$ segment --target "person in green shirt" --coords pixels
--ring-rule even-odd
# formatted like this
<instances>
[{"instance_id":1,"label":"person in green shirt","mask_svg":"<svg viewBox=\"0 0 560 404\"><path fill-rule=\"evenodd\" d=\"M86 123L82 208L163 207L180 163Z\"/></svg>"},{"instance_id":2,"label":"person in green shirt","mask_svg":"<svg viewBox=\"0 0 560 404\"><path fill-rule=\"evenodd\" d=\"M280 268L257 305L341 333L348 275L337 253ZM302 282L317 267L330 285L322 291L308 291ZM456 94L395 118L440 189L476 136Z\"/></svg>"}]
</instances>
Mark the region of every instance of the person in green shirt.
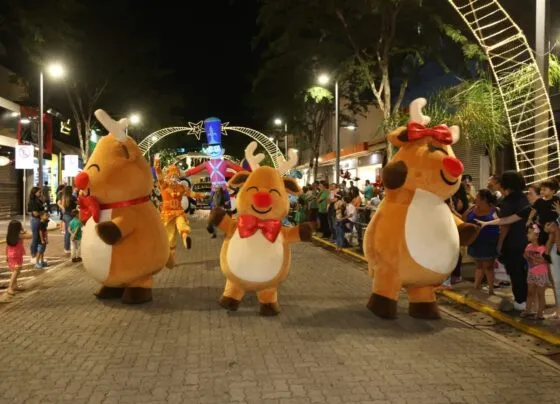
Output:
<instances>
[{"instance_id":1,"label":"person in green shirt","mask_svg":"<svg viewBox=\"0 0 560 404\"><path fill-rule=\"evenodd\" d=\"M366 203L374 197L374 189L369 180L366 180L365 187L363 192Z\"/></svg>"},{"instance_id":2,"label":"person in green shirt","mask_svg":"<svg viewBox=\"0 0 560 404\"><path fill-rule=\"evenodd\" d=\"M79 211L75 209L71 213L71 219L68 225L68 229L70 233L71 243L71 252L72 262L82 262L81 253L81 246L82 228L82 224L79 218Z\"/></svg>"},{"instance_id":3,"label":"person in green shirt","mask_svg":"<svg viewBox=\"0 0 560 404\"><path fill-rule=\"evenodd\" d=\"M330 193L327 182L321 182L319 188L319 194L317 198L318 208L318 213L320 224L320 230L323 238L331 238L331 233L328 220L328 208Z\"/></svg>"}]
</instances>

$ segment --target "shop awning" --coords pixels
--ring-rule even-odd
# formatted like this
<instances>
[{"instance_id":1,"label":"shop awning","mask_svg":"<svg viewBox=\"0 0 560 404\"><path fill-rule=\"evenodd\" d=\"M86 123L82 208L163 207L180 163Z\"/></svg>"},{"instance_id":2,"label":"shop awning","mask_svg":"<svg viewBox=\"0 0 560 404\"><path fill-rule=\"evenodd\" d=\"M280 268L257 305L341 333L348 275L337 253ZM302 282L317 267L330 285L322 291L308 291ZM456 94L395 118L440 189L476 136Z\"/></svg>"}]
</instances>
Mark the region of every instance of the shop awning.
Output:
<instances>
[{"instance_id":1,"label":"shop awning","mask_svg":"<svg viewBox=\"0 0 560 404\"><path fill-rule=\"evenodd\" d=\"M81 149L78 147L72 146L57 140L53 140L53 151L56 153L61 153L65 155L77 155L81 157L82 153L81 154Z\"/></svg>"}]
</instances>

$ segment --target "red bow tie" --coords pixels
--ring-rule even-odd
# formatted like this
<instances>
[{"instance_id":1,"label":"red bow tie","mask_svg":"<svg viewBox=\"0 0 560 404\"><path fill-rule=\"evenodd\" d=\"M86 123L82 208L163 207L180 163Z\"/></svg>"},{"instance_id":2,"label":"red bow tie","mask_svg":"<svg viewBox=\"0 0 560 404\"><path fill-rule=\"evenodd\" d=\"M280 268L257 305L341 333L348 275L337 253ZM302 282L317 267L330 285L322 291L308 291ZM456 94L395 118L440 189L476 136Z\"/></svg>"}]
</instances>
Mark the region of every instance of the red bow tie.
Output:
<instances>
[{"instance_id":1,"label":"red bow tie","mask_svg":"<svg viewBox=\"0 0 560 404\"><path fill-rule=\"evenodd\" d=\"M443 144L449 145L453 143L452 135L448 127L444 125L439 125L431 128L427 128L423 125L415 122L410 122L407 126L408 141L413 141L421 139L425 137L433 137L437 141Z\"/></svg>"},{"instance_id":2,"label":"red bow tie","mask_svg":"<svg viewBox=\"0 0 560 404\"><path fill-rule=\"evenodd\" d=\"M91 196L81 196L78 198L78 202L80 209L80 219L84 224L92 217L95 222L98 223L100 215L100 205L98 201L95 197Z\"/></svg>"},{"instance_id":3,"label":"red bow tie","mask_svg":"<svg viewBox=\"0 0 560 404\"><path fill-rule=\"evenodd\" d=\"M79 196L78 202L80 209L80 220L85 224L91 217L98 224L101 210L112 209L127 207L147 202L151 199L149 196L142 197L130 200L105 204L100 204L96 198L92 196Z\"/></svg>"},{"instance_id":4,"label":"red bow tie","mask_svg":"<svg viewBox=\"0 0 560 404\"><path fill-rule=\"evenodd\" d=\"M260 229L267 240L273 243L275 242L281 229L281 222L278 220L262 220L254 216L250 215L240 215L238 219L238 227L239 233L241 238L247 238L251 236L256 233L256 231Z\"/></svg>"}]
</instances>

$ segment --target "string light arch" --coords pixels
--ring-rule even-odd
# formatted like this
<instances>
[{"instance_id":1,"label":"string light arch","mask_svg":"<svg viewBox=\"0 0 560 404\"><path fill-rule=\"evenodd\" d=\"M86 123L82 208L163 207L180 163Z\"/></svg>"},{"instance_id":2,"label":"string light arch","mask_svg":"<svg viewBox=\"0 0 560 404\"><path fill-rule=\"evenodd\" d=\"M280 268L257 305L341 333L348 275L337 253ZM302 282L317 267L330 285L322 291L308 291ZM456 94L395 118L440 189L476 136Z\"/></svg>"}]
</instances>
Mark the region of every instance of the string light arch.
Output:
<instances>
[{"instance_id":1,"label":"string light arch","mask_svg":"<svg viewBox=\"0 0 560 404\"><path fill-rule=\"evenodd\" d=\"M523 32L497 0L448 0L468 26L486 53L493 76L497 84L506 113L512 141L517 171L522 174L528 185L560 175L558 135L549 96L533 53Z\"/></svg>"},{"instance_id":2,"label":"string light arch","mask_svg":"<svg viewBox=\"0 0 560 404\"><path fill-rule=\"evenodd\" d=\"M266 152L270 157L275 168L278 168L280 164L284 161L284 156L276 144L272 141L264 134L251 128L236 126L230 126L227 122L222 124L222 133L226 135L228 131L231 131L243 134L251 138L264 148ZM141 141L138 146L145 156L151 148L157 143L168 136L180 132L185 132L189 135L195 135L199 141L204 132L203 121L195 123L189 122L188 126L172 127L164 128L154 132Z\"/></svg>"}]
</instances>

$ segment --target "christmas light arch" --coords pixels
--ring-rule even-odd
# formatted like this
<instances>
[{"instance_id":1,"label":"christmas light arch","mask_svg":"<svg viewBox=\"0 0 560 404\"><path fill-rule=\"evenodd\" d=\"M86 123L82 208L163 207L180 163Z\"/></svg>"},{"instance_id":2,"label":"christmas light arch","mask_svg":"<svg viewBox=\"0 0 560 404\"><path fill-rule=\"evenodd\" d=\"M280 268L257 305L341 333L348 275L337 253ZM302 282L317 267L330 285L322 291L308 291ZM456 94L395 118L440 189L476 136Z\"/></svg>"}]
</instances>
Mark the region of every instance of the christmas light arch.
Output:
<instances>
[{"instance_id":1,"label":"christmas light arch","mask_svg":"<svg viewBox=\"0 0 560 404\"><path fill-rule=\"evenodd\" d=\"M270 140L268 136L256 130L250 128L238 126L229 126L227 122L222 124L222 132L227 135L228 131L238 132L249 137L262 146L270 157L275 168L278 168L283 161L284 156L276 144ZM185 132L189 135L195 135L199 141L204 130L202 121L195 123L189 122L187 127L170 127L161 129L152 133L139 143L139 148L145 156L153 146L161 140L170 135L180 132Z\"/></svg>"},{"instance_id":2,"label":"christmas light arch","mask_svg":"<svg viewBox=\"0 0 560 404\"><path fill-rule=\"evenodd\" d=\"M497 0L448 0L468 26L486 53L495 80L498 86L507 116L517 169L524 177L527 183L531 184L560 175L559 154L559 145L553 112L547 90L533 53L523 32Z\"/></svg>"}]
</instances>

